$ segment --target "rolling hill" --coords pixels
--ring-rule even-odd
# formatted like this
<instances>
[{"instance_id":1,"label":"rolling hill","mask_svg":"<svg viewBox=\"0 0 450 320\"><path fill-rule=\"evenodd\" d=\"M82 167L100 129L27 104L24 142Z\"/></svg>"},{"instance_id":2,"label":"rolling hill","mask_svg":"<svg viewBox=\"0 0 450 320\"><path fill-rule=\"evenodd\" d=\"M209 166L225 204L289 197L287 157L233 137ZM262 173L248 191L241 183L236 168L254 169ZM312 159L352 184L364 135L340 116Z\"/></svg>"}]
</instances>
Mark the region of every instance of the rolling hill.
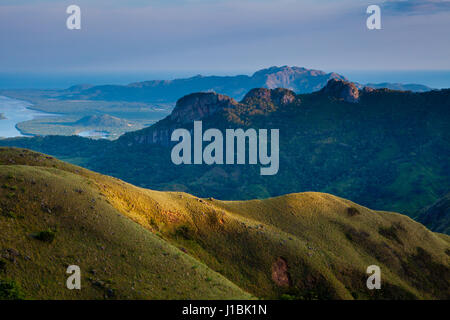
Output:
<instances>
[{"instance_id":1,"label":"rolling hill","mask_svg":"<svg viewBox=\"0 0 450 320\"><path fill-rule=\"evenodd\" d=\"M160 192L136 187L119 180L59 161L52 157L22 149L0 148L0 212L0 294L33 299L114 299L155 299L214 298L243 299L253 297L287 299L449 299L450 271L450 237L434 233L406 216L389 212L374 211L344 199L327 194L311 192L287 195L264 200L238 201L221 201L210 198L204 199L180 192ZM65 270L68 264L79 264L82 270L83 286L81 291L70 291L65 288ZM382 269L382 290L369 291L366 287L366 267L375 264Z\"/></svg>"},{"instance_id":2,"label":"rolling hill","mask_svg":"<svg viewBox=\"0 0 450 320\"><path fill-rule=\"evenodd\" d=\"M22 150L0 149L0 300L6 297L32 299L232 299L247 299L252 297L226 279L164 240L122 215L101 192L93 179L100 176L79 168L56 161L50 157ZM67 290L65 283L67 278L66 267L76 264L80 266L82 273L82 290Z\"/></svg>"}]
</instances>

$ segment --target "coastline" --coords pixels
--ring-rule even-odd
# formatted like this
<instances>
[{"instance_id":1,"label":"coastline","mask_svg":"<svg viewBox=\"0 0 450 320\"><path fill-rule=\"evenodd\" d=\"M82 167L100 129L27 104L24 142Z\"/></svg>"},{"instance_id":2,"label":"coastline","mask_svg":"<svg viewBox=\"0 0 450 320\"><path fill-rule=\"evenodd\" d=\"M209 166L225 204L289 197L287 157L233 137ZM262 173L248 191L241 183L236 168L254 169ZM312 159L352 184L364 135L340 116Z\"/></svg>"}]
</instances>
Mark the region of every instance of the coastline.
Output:
<instances>
[{"instance_id":1,"label":"coastline","mask_svg":"<svg viewBox=\"0 0 450 320\"><path fill-rule=\"evenodd\" d=\"M36 119L39 114L34 113L42 113L42 115L55 116L60 116L60 114L51 114L33 107L32 102L1 94L0 93L0 98L5 98L19 103L20 112L21 111L23 112L24 110L29 111L28 115L29 119L19 119L15 120L15 116L9 117L4 113L6 112L1 112L0 115L3 115L3 120L7 120L6 127L11 129L13 128L17 131L17 135L13 136L8 133L4 135L0 133L0 135L4 140L4 138L25 137L32 137L37 135L31 133L25 132L19 128L19 125L24 122ZM5 129L6 131L9 129Z\"/></svg>"},{"instance_id":2,"label":"coastline","mask_svg":"<svg viewBox=\"0 0 450 320\"><path fill-rule=\"evenodd\" d=\"M51 112L51 113L45 110L41 109L40 110L36 103L36 102L19 97L11 96L7 94L4 94L0 89L0 97L5 97L9 99L12 99L25 102L26 103L30 105L26 107L26 108L33 111L36 111L49 114L61 115L65 115L65 113L61 112Z\"/></svg>"}]
</instances>

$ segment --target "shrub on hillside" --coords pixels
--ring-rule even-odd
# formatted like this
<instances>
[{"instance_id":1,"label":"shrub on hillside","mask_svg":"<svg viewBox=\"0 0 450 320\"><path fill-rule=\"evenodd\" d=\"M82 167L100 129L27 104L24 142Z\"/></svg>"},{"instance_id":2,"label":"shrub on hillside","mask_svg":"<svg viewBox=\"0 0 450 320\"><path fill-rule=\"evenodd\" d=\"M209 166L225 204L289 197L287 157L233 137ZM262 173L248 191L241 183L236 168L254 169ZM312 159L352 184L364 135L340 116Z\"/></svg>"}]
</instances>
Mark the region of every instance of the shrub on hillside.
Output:
<instances>
[{"instance_id":1,"label":"shrub on hillside","mask_svg":"<svg viewBox=\"0 0 450 320\"><path fill-rule=\"evenodd\" d=\"M0 278L0 300L23 300L25 296L22 290L18 284L13 280L6 280L8 279L2 280Z\"/></svg>"},{"instance_id":2,"label":"shrub on hillside","mask_svg":"<svg viewBox=\"0 0 450 320\"><path fill-rule=\"evenodd\" d=\"M41 231L34 235L34 238L44 242L48 242L49 243L53 242L54 239L56 235L56 232L49 229L45 231Z\"/></svg>"}]
</instances>

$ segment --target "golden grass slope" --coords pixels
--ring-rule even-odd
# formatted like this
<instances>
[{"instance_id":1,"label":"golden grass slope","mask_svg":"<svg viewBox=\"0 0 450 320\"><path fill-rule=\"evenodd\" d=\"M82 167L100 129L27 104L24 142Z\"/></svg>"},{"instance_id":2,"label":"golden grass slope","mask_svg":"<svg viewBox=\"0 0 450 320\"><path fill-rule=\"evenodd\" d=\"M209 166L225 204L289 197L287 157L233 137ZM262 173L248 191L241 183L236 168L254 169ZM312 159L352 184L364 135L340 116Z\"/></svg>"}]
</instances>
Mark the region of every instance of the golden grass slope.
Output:
<instances>
[{"instance_id":1,"label":"golden grass slope","mask_svg":"<svg viewBox=\"0 0 450 320\"><path fill-rule=\"evenodd\" d=\"M47 251L44 259L33 258L29 261L52 259L57 262L45 272L41 271L44 266L35 267L37 274L29 279L44 279L36 297L77 298L76 294L71 293L60 284L54 285L55 280L63 282L65 275L59 264L71 263L67 257L73 255L84 270L95 269L87 281L93 283L91 295L82 296L90 299L98 290L98 279L105 285L101 294L108 296L109 282L116 284L114 297L163 298L246 298L246 291L263 298L326 299L448 299L450 283L450 237L433 233L420 224L405 216L393 213L374 211L335 196L319 193L292 194L265 200L239 201L220 201L213 199L201 199L185 193L153 191L136 187L114 178L101 175L40 154L20 149L0 148L0 175L3 183L8 183L8 175L12 173L16 185L21 186L17 177L24 180L24 188L34 188L32 192L15 191L17 210L23 210L23 218L0 218L0 230L9 230L8 236L0 235L1 246L25 246L29 255L42 255L41 247L62 245L60 251ZM371 291L366 288L366 268L370 265L379 265L382 272L382 290ZM53 227L59 230L52 244L42 244L26 235L40 229ZM26 279L23 269L12 267L13 275L26 288L31 288ZM141 262L146 250L152 251L146 263ZM120 268L109 264L124 260ZM168 261L170 257L180 259L184 262ZM155 253L170 251L176 256ZM223 277L204 268L203 263ZM55 287L50 293L44 294L49 286ZM107 263L105 274L99 273ZM2 192L2 206L5 192L9 185ZM77 233L68 226L77 226ZM241 291L226 279L241 287ZM158 288L147 291L146 286ZM49 206L51 213L44 213Z\"/></svg>"},{"instance_id":2,"label":"golden grass slope","mask_svg":"<svg viewBox=\"0 0 450 320\"><path fill-rule=\"evenodd\" d=\"M26 299L241 299L247 299L251 296L220 275L124 216L107 202L106 198L100 194L96 185L87 177L64 170L64 164L50 165L54 161L32 152L1 149L0 184L0 258L1 263L0 280L14 280L23 292ZM82 274L82 290L68 290L66 286L66 268L70 265L80 265ZM34 239L33 234L51 229L55 231L55 238L51 243ZM17 165L16 157L43 165L39 166Z\"/></svg>"}]
</instances>

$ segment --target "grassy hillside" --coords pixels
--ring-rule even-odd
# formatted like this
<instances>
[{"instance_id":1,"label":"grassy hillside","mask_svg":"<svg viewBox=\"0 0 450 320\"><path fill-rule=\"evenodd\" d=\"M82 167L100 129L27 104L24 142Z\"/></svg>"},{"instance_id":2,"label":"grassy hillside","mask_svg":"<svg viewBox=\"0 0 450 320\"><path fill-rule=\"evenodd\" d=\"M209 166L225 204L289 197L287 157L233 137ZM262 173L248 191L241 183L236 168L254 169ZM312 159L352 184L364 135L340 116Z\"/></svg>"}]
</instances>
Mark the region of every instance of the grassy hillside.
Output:
<instances>
[{"instance_id":1,"label":"grassy hillside","mask_svg":"<svg viewBox=\"0 0 450 320\"><path fill-rule=\"evenodd\" d=\"M239 201L225 201L198 198L185 193L153 191L136 187L114 178L104 176L27 150L0 148L0 169L2 214L0 218L0 248L4 256L13 257L16 262L5 261L6 273L0 277L14 279L30 298L101 298L112 294L117 298L245 298L247 291L260 298L331 299L380 299L449 298L450 274L450 237L433 233L420 224L405 216L393 213L373 211L344 199L321 193L292 194L265 200ZM65 268L69 263L82 266L85 289L77 293L65 289ZM370 291L366 288L366 267L375 264L382 269L382 290ZM36 232L56 229L55 239L49 243L36 239Z\"/></svg>"},{"instance_id":2,"label":"grassy hillside","mask_svg":"<svg viewBox=\"0 0 450 320\"><path fill-rule=\"evenodd\" d=\"M93 179L94 175L83 170L25 150L0 150L0 299L5 298L6 284L13 284L26 299L200 299L243 299L251 296L226 279L176 248L119 213L100 192ZM74 264L80 266L82 273L82 290L67 290L65 283L67 278L66 267Z\"/></svg>"}]
</instances>

